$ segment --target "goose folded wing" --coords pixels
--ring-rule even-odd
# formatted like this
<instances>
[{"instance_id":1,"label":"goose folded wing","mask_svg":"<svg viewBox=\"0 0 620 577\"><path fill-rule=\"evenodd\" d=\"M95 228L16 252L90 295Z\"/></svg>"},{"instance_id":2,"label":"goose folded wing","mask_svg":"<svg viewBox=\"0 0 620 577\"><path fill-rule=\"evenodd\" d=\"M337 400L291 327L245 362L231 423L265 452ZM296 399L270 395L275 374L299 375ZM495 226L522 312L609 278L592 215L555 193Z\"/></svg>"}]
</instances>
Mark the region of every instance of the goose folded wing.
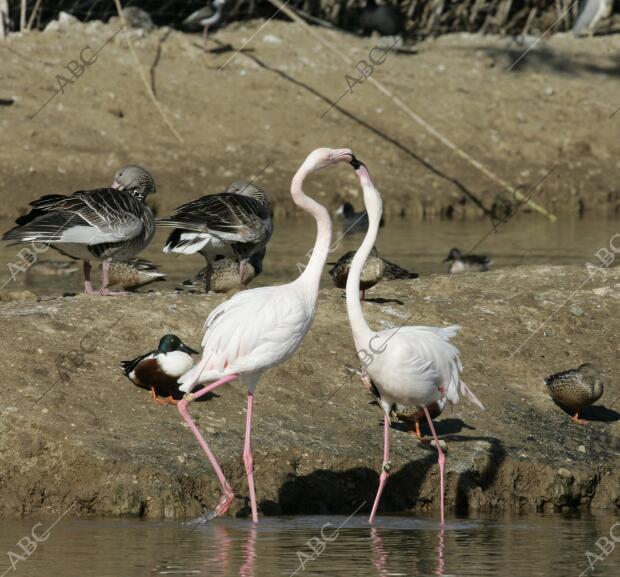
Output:
<instances>
[{"instance_id":1,"label":"goose folded wing","mask_svg":"<svg viewBox=\"0 0 620 577\"><path fill-rule=\"evenodd\" d=\"M33 208L29 214L22 217L15 222L19 225L4 235L4 239L22 242L33 240L50 243L57 242L87 244L92 245L101 243L125 241L137 237L143 230L143 223L141 219L142 208L138 200L129 194L112 189L99 189L90 191L79 191L70 196L49 195L31 203Z\"/></svg>"},{"instance_id":2,"label":"goose folded wing","mask_svg":"<svg viewBox=\"0 0 620 577\"><path fill-rule=\"evenodd\" d=\"M157 220L158 224L165 226L171 226L199 232L203 232L211 234L229 242L254 242L263 236L267 227L263 214L264 210L260 202L253 198L231 193L223 193L215 195L210 195L180 206L174 216Z\"/></svg>"}]
</instances>

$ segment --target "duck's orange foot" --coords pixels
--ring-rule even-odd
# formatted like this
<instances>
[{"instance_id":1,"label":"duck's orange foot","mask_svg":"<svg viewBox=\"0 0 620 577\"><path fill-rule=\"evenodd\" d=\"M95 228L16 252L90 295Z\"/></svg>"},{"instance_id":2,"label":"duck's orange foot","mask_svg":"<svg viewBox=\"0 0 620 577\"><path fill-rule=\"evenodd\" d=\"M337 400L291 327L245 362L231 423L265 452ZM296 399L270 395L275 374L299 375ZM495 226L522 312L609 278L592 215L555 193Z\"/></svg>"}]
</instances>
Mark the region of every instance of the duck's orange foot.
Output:
<instances>
[{"instance_id":1,"label":"duck's orange foot","mask_svg":"<svg viewBox=\"0 0 620 577\"><path fill-rule=\"evenodd\" d=\"M580 420L579 415L578 411L576 414L571 417L571 421L572 420L576 423L583 426L587 424L588 422L587 420L581 419Z\"/></svg>"},{"instance_id":2,"label":"duck's orange foot","mask_svg":"<svg viewBox=\"0 0 620 577\"><path fill-rule=\"evenodd\" d=\"M149 394L155 403L160 406L162 405L169 404L169 399L163 399L158 396L154 388L155 387L151 387ZM172 397L169 398L172 399Z\"/></svg>"}]
</instances>

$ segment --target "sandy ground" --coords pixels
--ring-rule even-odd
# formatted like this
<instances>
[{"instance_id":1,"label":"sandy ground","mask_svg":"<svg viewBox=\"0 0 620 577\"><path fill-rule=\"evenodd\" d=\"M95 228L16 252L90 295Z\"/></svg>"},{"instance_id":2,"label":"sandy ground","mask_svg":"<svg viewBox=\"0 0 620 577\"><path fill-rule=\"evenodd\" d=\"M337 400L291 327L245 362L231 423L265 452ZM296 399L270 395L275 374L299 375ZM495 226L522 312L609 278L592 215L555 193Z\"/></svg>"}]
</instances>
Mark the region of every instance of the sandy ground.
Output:
<instances>
[{"instance_id":1,"label":"sandy ground","mask_svg":"<svg viewBox=\"0 0 620 577\"><path fill-rule=\"evenodd\" d=\"M587 281L585 267L536 266L479 274L439 275L408 282L381 283L371 290L365 311L371 325L378 328L409 323L439 325L458 323L464 328L456 340L465 365L464 379L487 406L484 412L465 402L440 417L437 429L448 445L447 504L452 511L539 510L588 507L617 509L620 505L620 404L617 337L620 330L620 269L614 268ZM194 516L217 503L220 492L212 470L174 407L156 407L144 392L127 381L118 368L119 361L152 349L162 334L174 331L192 346L199 347L203 321L222 296L154 294L115 298L45 298L3 302L0 311L3 333L3 396L0 408L0 516L60 513L73 504L72 515L134 515L154 518ZM366 499L368 509L378 482L382 451L381 414L359 382L346 371L346 364L357 364L340 289L322 289L316 323L300 350L291 360L264 376L256 395L254 444L258 498L263 513L346 513ZM191 408L239 495L230 514L247 514L247 491L242 460L245 392L237 382ZM396 426L393 431L392 475L382 504L382 511L436 510L438 505L438 473L436 452ZM542 378L588 360L605 369L605 396L584 415L592 421L581 428L548 398Z\"/></svg>"},{"instance_id":2,"label":"sandy ground","mask_svg":"<svg viewBox=\"0 0 620 577\"><path fill-rule=\"evenodd\" d=\"M129 35L145 72L183 143L166 127L148 96L123 31L112 39L119 24L94 22L20 36L16 33L0 43L1 98L16 98L13 106L0 106L0 186L3 201L0 216L13 217L25 210L26 202L46 193L63 192L106 185L119 165L130 162L144 164L154 171L161 193L156 201L162 212L201 194L219 191L234 179L256 177L276 198L276 217L294 212L288 193L290 178L308 152L318 146L352 146L381 181L387 215L405 214L428 218L481 216L471 197L477 197L487 209L512 200L499 185L462 160L367 82L356 84L348 94L346 77L360 75L295 25L282 21L247 21L219 30L213 38L243 51L204 55L198 36L161 28L144 38ZM577 40L565 33L535 44L511 71L507 70L528 48L509 39L461 35L446 36L416 45L417 54L391 54L372 74L417 114L454 143L512 185L528 192L546 175L540 188L534 190L534 199L555 213L593 211L610 215L617 214L620 203L617 181L620 153L618 130L620 99L618 87L620 36L612 35ZM325 173L317 179L318 196L334 207L343 197L361 203L352 175ZM376 41L322 29L318 32L355 61L366 60ZM71 60L94 58L87 46L101 52L77 79L63 67ZM70 80L45 108L31 118L59 89L58 74ZM335 108L321 117L342 96Z\"/></svg>"}]
</instances>

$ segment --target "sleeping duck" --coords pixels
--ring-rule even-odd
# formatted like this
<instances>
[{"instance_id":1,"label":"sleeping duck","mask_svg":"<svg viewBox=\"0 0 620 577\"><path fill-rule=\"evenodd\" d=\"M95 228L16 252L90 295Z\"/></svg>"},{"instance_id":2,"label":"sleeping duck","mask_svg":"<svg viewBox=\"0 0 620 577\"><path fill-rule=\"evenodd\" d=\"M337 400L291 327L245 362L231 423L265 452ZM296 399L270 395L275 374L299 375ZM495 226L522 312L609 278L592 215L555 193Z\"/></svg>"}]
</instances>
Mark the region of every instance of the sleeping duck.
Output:
<instances>
[{"instance_id":1,"label":"sleeping duck","mask_svg":"<svg viewBox=\"0 0 620 577\"><path fill-rule=\"evenodd\" d=\"M161 339L157 350L146 353L131 360L121 362L121 367L125 376L137 386L150 391L151 398L159 405L177 403L173 396L178 387L177 379L191 368L194 364L190 355L199 353L186 345L175 334L166 334Z\"/></svg>"}]
</instances>

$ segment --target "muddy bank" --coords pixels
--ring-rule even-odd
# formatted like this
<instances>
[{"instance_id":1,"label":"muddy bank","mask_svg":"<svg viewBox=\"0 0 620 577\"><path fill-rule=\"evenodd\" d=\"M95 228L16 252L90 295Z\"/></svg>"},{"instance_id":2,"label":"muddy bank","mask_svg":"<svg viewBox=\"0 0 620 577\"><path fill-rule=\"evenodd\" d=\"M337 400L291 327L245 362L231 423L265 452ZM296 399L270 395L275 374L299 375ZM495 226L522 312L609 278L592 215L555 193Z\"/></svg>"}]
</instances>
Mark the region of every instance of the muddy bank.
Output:
<instances>
[{"instance_id":1,"label":"muddy bank","mask_svg":"<svg viewBox=\"0 0 620 577\"><path fill-rule=\"evenodd\" d=\"M514 199L493 181L452 152L368 82L347 83L345 75L359 79L359 73L292 23L255 20L230 25L214 33L213 40L244 51L204 55L199 36L161 28L142 38L119 30L115 23L75 23L45 32L13 35L0 42L0 74L5 80L0 98L15 98L13 105L1 107L0 188L4 202L0 216L13 217L24 211L28 201L47 193L69 192L108 184L116 168L128 162L143 164L153 170L159 186L158 206L163 212L202 194L221 191L234 179L255 177L274 196L276 217L296 214L288 193L291 176L310 150L319 146L353 146L358 156L368 163L382 189L387 218L405 215L420 218L479 218L483 207L502 213ZM616 174L620 152L618 139L617 62L619 35L580 39L559 33L533 46L515 68L509 69L529 46L509 39L471 35L450 35L416 45L417 54L390 54L372 74L413 111L468 154L552 212L616 214L620 205ZM359 188L350 172L338 170L317 175L313 189L332 209L345 198L360 206ZM367 60L376 40L320 29L320 33L340 51L356 61ZM147 93L127 42L129 34L146 76L182 142L164 124ZM93 50L106 46L77 78L64 67L88 46ZM59 94L58 74L69 79ZM94 51L82 54L90 62Z\"/></svg>"},{"instance_id":2,"label":"muddy bank","mask_svg":"<svg viewBox=\"0 0 620 577\"><path fill-rule=\"evenodd\" d=\"M525 510L561 508L616 508L620 506L620 406L617 364L620 303L620 269L613 269L587 282L585 268L536 266L458 277L436 276L409 282L382 283L370 290L366 313L373 326L397 326L411 316L416 324L460 323L464 328L457 340L465 366L465 379L487 407L484 413L465 403L439 418L438 431L448 445L447 503L451 510ZM114 299L48 298L0 302L0 317L5 335L0 433L0 515L7 517L61 512L74 503L73 515L132 515L148 517L192 517L215 504L220 494L215 477L174 407L159 407L121 375L117 362L149 350L164 332L176 332L192 347L200 344L203 319L223 297L156 293ZM310 335L292 360L266 375L256 394L254 443L258 500L264 514L326 512L348 513L364 501L368 510L377 484L382 452L381 415L356 379L351 379L344 365L356 362L340 289L322 290L318 315ZM191 408L239 494L230 513L246 514L246 488L242 458L245 394L241 385L234 383ZM434 510L438 507L438 471L435 452L396 426L393 431L393 473L383 501L383 512ZM584 413L592 422L583 428L576 425L547 397L543 377L586 361L598 362L604 369L607 389L597 406ZM570 300L523 346L524 341L570 296Z\"/></svg>"}]
</instances>

